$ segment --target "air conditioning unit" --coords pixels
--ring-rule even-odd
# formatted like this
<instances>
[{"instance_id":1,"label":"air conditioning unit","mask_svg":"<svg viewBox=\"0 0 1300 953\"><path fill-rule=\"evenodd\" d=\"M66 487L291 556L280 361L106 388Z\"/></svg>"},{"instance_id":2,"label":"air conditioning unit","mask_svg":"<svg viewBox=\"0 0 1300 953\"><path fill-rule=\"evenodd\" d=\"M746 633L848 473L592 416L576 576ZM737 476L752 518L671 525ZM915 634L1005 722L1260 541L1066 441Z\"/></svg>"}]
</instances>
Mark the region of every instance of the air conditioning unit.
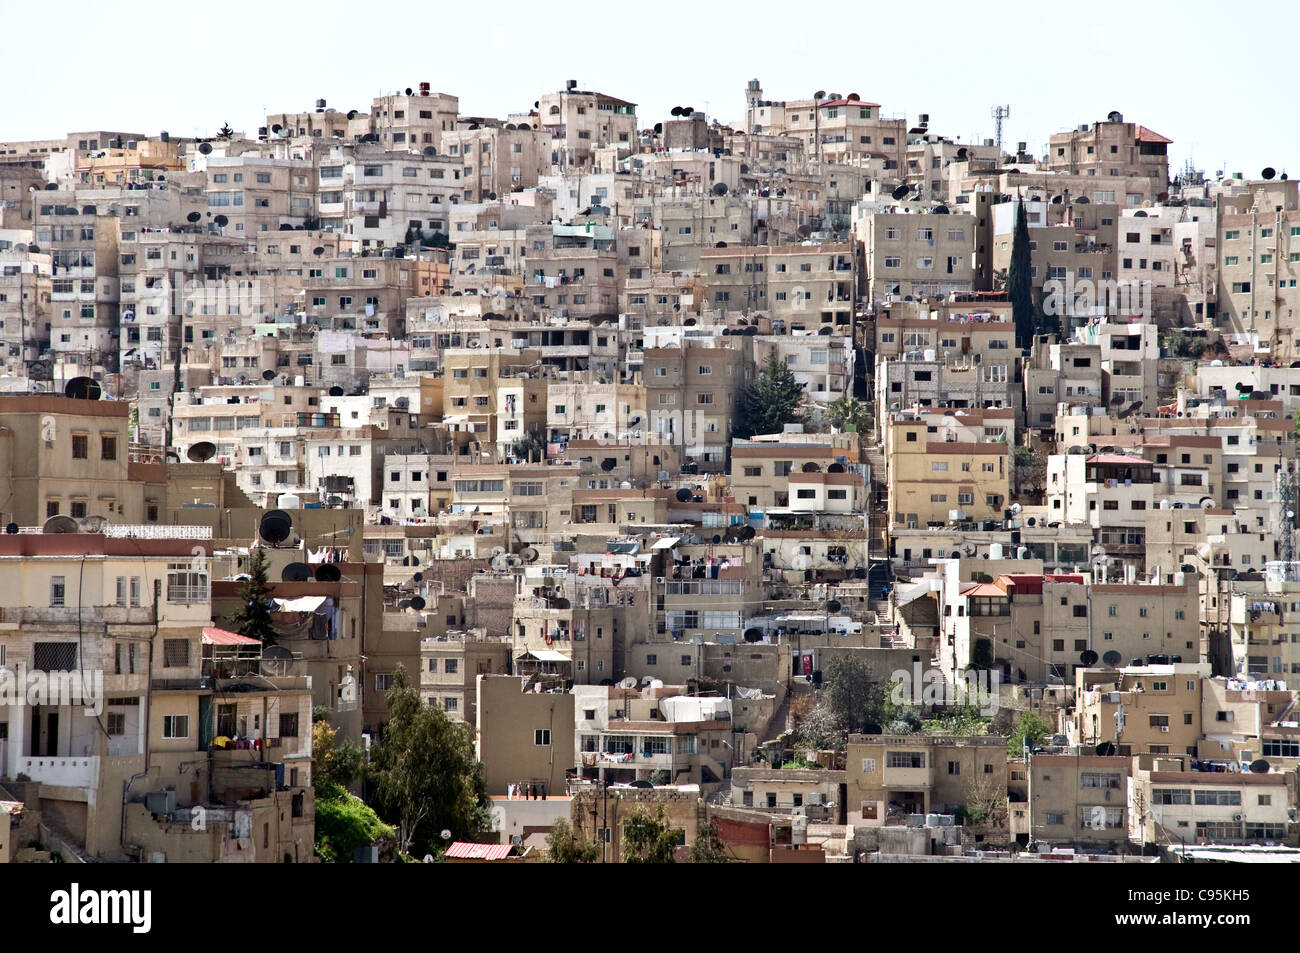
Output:
<instances>
[{"instance_id":1,"label":"air conditioning unit","mask_svg":"<svg viewBox=\"0 0 1300 953\"><path fill-rule=\"evenodd\" d=\"M1239 822L1243 820L1244 815L1241 813L1236 813L1232 815L1232 820L1235 822Z\"/></svg>"},{"instance_id":2,"label":"air conditioning unit","mask_svg":"<svg viewBox=\"0 0 1300 953\"><path fill-rule=\"evenodd\" d=\"M1160 727L1161 732L1166 733L1170 732L1170 728L1167 724Z\"/></svg>"},{"instance_id":3,"label":"air conditioning unit","mask_svg":"<svg viewBox=\"0 0 1300 953\"><path fill-rule=\"evenodd\" d=\"M665 585L666 581L665 577L656 577L655 580L656 585Z\"/></svg>"}]
</instances>

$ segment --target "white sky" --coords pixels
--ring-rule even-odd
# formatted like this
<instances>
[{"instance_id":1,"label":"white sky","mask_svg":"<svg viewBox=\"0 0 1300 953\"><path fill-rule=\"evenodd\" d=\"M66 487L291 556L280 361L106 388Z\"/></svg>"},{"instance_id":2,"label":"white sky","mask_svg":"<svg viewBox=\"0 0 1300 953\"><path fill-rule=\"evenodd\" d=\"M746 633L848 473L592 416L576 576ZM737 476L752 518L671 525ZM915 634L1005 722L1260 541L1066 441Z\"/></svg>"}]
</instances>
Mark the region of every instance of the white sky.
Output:
<instances>
[{"instance_id":1,"label":"white sky","mask_svg":"<svg viewBox=\"0 0 1300 953\"><path fill-rule=\"evenodd\" d=\"M741 120L746 81L759 77L767 99L797 99L822 89L880 102L885 114L931 114L931 131L965 140L993 137L992 106L1010 104L1003 142L1025 141L1040 155L1051 133L1103 118L1113 108L1171 138L1171 175L1190 157L1211 175L1220 168L1255 176L1265 164L1300 175L1292 51L1300 15L1295 4L1182 2L936 2L912 8L849 2L646 3L527 3L511 0L424 3L260 2L183 3L127 8L104 3L0 1L0 34L7 37L0 72L0 140L55 137L82 128L210 136L225 122L253 136L265 113L313 108L318 97L337 109L368 109L372 96L429 81L434 90L458 94L462 113L501 116L524 109L568 80L636 102L642 129L666 118L673 105L691 105L727 123Z\"/></svg>"}]
</instances>

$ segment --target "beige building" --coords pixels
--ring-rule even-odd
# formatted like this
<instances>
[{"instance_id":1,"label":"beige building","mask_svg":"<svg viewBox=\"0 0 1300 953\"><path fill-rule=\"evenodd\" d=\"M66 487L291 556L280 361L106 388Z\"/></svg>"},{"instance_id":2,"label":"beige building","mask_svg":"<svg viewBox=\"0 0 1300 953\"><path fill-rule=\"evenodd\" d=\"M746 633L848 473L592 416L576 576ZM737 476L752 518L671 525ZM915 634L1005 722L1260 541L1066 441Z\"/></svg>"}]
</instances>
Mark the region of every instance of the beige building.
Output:
<instances>
[{"instance_id":1,"label":"beige building","mask_svg":"<svg viewBox=\"0 0 1300 953\"><path fill-rule=\"evenodd\" d=\"M535 677L476 675L477 695L476 749L489 794L507 794L514 787L533 785L547 793L564 794L566 777L576 764L574 749L574 696ZM542 690L534 691L534 686L543 686Z\"/></svg>"},{"instance_id":2,"label":"beige building","mask_svg":"<svg viewBox=\"0 0 1300 953\"><path fill-rule=\"evenodd\" d=\"M484 630L458 631L451 630L441 637L424 637L419 644L421 698L429 705L441 708L450 719L464 722L478 729L478 701L477 678L481 676L510 674L511 640L501 636L489 636Z\"/></svg>"},{"instance_id":3,"label":"beige building","mask_svg":"<svg viewBox=\"0 0 1300 953\"><path fill-rule=\"evenodd\" d=\"M1168 191L1168 147L1172 141L1139 124L1125 121L1119 112L1111 112L1106 120L1080 125L1077 129L1052 135L1049 141L1047 163L1048 169L1069 174L1095 177L1103 183L1107 178L1136 176L1149 179L1149 189L1144 197L1154 203Z\"/></svg>"},{"instance_id":4,"label":"beige building","mask_svg":"<svg viewBox=\"0 0 1300 953\"><path fill-rule=\"evenodd\" d=\"M1007 792L1008 767L1005 738L993 736L957 737L938 735L851 735L848 742L845 775L847 816L850 824L876 827L903 823L909 814L954 813L958 808L996 799Z\"/></svg>"}]
</instances>

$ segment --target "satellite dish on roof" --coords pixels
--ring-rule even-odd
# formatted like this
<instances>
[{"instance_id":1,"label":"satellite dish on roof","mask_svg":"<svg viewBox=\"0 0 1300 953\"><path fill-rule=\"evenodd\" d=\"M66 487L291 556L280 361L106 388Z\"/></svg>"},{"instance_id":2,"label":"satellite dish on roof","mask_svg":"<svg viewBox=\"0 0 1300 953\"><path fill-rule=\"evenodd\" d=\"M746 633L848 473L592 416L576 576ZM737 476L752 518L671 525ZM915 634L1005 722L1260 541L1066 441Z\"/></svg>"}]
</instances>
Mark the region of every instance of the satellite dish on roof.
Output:
<instances>
[{"instance_id":1,"label":"satellite dish on roof","mask_svg":"<svg viewBox=\"0 0 1300 953\"><path fill-rule=\"evenodd\" d=\"M1114 650L1109 650L1102 656L1102 660L1108 667L1117 667L1122 660L1122 655L1118 652Z\"/></svg>"},{"instance_id":2,"label":"satellite dish on roof","mask_svg":"<svg viewBox=\"0 0 1300 953\"><path fill-rule=\"evenodd\" d=\"M727 185L722 182L718 182L713 186L712 191L714 195L721 196L725 195L727 193L728 189Z\"/></svg>"},{"instance_id":3,"label":"satellite dish on roof","mask_svg":"<svg viewBox=\"0 0 1300 953\"><path fill-rule=\"evenodd\" d=\"M5 529L6 534L13 535L20 533L20 526L15 522L10 522Z\"/></svg>"},{"instance_id":4,"label":"satellite dish on roof","mask_svg":"<svg viewBox=\"0 0 1300 953\"><path fill-rule=\"evenodd\" d=\"M951 214L947 206L940 204L933 209L933 214Z\"/></svg>"},{"instance_id":5,"label":"satellite dish on roof","mask_svg":"<svg viewBox=\"0 0 1300 953\"><path fill-rule=\"evenodd\" d=\"M340 397L344 395L344 391L342 387L335 385L329 388L328 395L332 397Z\"/></svg>"},{"instance_id":6,"label":"satellite dish on roof","mask_svg":"<svg viewBox=\"0 0 1300 953\"><path fill-rule=\"evenodd\" d=\"M287 661L293 660L293 652L283 646L275 645L265 645L262 651L262 660Z\"/></svg>"},{"instance_id":7,"label":"satellite dish on roof","mask_svg":"<svg viewBox=\"0 0 1300 953\"><path fill-rule=\"evenodd\" d=\"M410 601L410 607L419 612L425 608L427 603L423 597L415 594Z\"/></svg>"},{"instance_id":8,"label":"satellite dish on roof","mask_svg":"<svg viewBox=\"0 0 1300 953\"><path fill-rule=\"evenodd\" d=\"M1249 764L1249 771L1252 773L1261 774L1268 773L1271 767L1268 761L1264 759L1256 759Z\"/></svg>"},{"instance_id":9,"label":"satellite dish on roof","mask_svg":"<svg viewBox=\"0 0 1300 953\"><path fill-rule=\"evenodd\" d=\"M308 564L300 562L293 562L286 565L281 572L281 579L285 582L306 582L312 579L312 572Z\"/></svg>"},{"instance_id":10,"label":"satellite dish on roof","mask_svg":"<svg viewBox=\"0 0 1300 953\"><path fill-rule=\"evenodd\" d=\"M1096 746L1096 754L1100 756L1111 756L1115 755L1116 747L1113 742L1106 741Z\"/></svg>"},{"instance_id":11,"label":"satellite dish on roof","mask_svg":"<svg viewBox=\"0 0 1300 953\"><path fill-rule=\"evenodd\" d=\"M1270 180L1274 178L1276 174L1276 170L1272 167L1265 167L1261 173L1261 177L1265 180Z\"/></svg>"},{"instance_id":12,"label":"satellite dish on roof","mask_svg":"<svg viewBox=\"0 0 1300 953\"><path fill-rule=\"evenodd\" d=\"M77 399L92 400L99 400L102 394L102 389L99 383L92 378L86 377L76 377L69 380L65 386L64 392L66 397Z\"/></svg>"},{"instance_id":13,"label":"satellite dish on roof","mask_svg":"<svg viewBox=\"0 0 1300 953\"><path fill-rule=\"evenodd\" d=\"M691 500L692 494L688 488L680 488L675 495L678 502L688 502Z\"/></svg>"},{"instance_id":14,"label":"satellite dish on roof","mask_svg":"<svg viewBox=\"0 0 1300 953\"><path fill-rule=\"evenodd\" d=\"M1080 196L1075 199L1075 204L1090 204L1090 200L1085 196Z\"/></svg>"},{"instance_id":15,"label":"satellite dish on roof","mask_svg":"<svg viewBox=\"0 0 1300 953\"><path fill-rule=\"evenodd\" d=\"M831 599L826 602L825 607L828 612L833 613L838 613L841 609L841 603L837 600Z\"/></svg>"},{"instance_id":16,"label":"satellite dish on roof","mask_svg":"<svg viewBox=\"0 0 1300 953\"><path fill-rule=\"evenodd\" d=\"M259 536L265 541L273 545L277 545L289 537L292 526L292 519L287 513L281 510L272 510L265 513L259 523Z\"/></svg>"},{"instance_id":17,"label":"satellite dish on roof","mask_svg":"<svg viewBox=\"0 0 1300 953\"><path fill-rule=\"evenodd\" d=\"M275 379L276 375L276 371L271 369L265 369L262 374L262 379L269 382Z\"/></svg>"},{"instance_id":18,"label":"satellite dish on roof","mask_svg":"<svg viewBox=\"0 0 1300 953\"><path fill-rule=\"evenodd\" d=\"M219 227L225 227L229 221L226 215L220 214L213 218L213 223Z\"/></svg>"},{"instance_id":19,"label":"satellite dish on roof","mask_svg":"<svg viewBox=\"0 0 1300 953\"><path fill-rule=\"evenodd\" d=\"M76 534L80 528L76 520L66 515L55 515L46 520L42 527L42 534Z\"/></svg>"},{"instance_id":20,"label":"satellite dish on roof","mask_svg":"<svg viewBox=\"0 0 1300 953\"><path fill-rule=\"evenodd\" d=\"M79 531L86 533L103 533L105 528L109 525L109 521L101 515L90 515L78 520Z\"/></svg>"},{"instance_id":21,"label":"satellite dish on roof","mask_svg":"<svg viewBox=\"0 0 1300 953\"><path fill-rule=\"evenodd\" d=\"M537 549L531 546L527 546L520 550L520 555L525 563L533 563L538 559L540 554Z\"/></svg>"},{"instance_id":22,"label":"satellite dish on roof","mask_svg":"<svg viewBox=\"0 0 1300 953\"><path fill-rule=\"evenodd\" d=\"M1095 665L1098 660L1098 655L1094 650L1086 649L1080 655L1080 661L1085 666L1090 666Z\"/></svg>"},{"instance_id":23,"label":"satellite dish on roof","mask_svg":"<svg viewBox=\"0 0 1300 953\"><path fill-rule=\"evenodd\" d=\"M187 452L186 456L191 462L202 463L209 461L217 454L217 448L214 443L207 441L201 441L191 446Z\"/></svg>"},{"instance_id":24,"label":"satellite dish on roof","mask_svg":"<svg viewBox=\"0 0 1300 953\"><path fill-rule=\"evenodd\" d=\"M210 143L206 142L202 142L198 147L199 154L208 155L213 151Z\"/></svg>"},{"instance_id":25,"label":"satellite dish on roof","mask_svg":"<svg viewBox=\"0 0 1300 953\"><path fill-rule=\"evenodd\" d=\"M316 581L321 582L338 582L341 578L341 571L336 564L330 563L321 563L316 568L313 575Z\"/></svg>"},{"instance_id":26,"label":"satellite dish on roof","mask_svg":"<svg viewBox=\"0 0 1300 953\"><path fill-rule=\"evenodd\" d=\"M202 216L197 212L190 212L187 216L187 222L194 223L200 221Z\"/></svg>"},{"instance_id":27,"label":"satellite dish on roof","mask_svg":"<svg viewBox=\"0 0 1300 953\"><path fill-rule=\"evenodd\" d=\"M436 148L431 145L424 147L423 154L427 156L436 156Z\"/></svg>"},{"instance_id":28,"label":"satellite dish on roof","mask_svg":"<svg viewBox=\"0 0 1300 953\"><path fill-rule=\"evenodd\" d=\"M682 108L679 106L674 106L670 111L670 115L677 117L682 116Z\"/></svg>"},{"instance_id":29,"label":"satellite dish on roof","mask_svg":"<svg viewBox=\"0 0 1300 953\"><path fill-rule=\"evenodd\" d=\"M826 97L826 93L824 90L820 90L815 92L813 98L816 100L821 100Z\"/></svg>"},{"instance_id":30,"label":"satellite dish on roof","mask_svg":"<svg viewBox=\"0 0 1300 953\"><path fill-rule=\"evenodd\" d=\"M1148 217L1148 213L1140 208L1134 213L1134 217Z\"/></svg>"},{"instance_id":31,"label":"satellite dish on roof","mask_svg":"<svg viewBox=\"0 0 1300 953\"><path fill-rule=\"evenodd\" d=\"M891 192L892 199L901 200L907 196L911 192L911 187L906 185L901 185Z\"/></svg>"},{"instance_id":32,"label":"satellite dish on roof","mask_svg":"<svg viewBox=\"0 0 1300 953\"><path fill-rule=\"evenodd\" d=\"M357 110L353 109L347 112L347 118L350 120L355 119L357 115Z\"/></svg>"}]
</instances>

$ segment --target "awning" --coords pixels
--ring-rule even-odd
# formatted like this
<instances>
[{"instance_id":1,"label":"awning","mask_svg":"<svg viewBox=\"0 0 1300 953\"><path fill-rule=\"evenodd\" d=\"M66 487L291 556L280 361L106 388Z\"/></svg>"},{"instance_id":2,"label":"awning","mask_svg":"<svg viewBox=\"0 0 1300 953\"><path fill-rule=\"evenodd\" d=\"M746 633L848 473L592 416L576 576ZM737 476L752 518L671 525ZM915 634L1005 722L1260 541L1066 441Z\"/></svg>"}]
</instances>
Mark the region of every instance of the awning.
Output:
<instances>
[{"instance_id":1,"label":"awning","mask_svg":"<svg viewBox=\"0 0 1300 953\"><path fill-rule=\"evenodd\" d=\"M504 859L509 857L513 848L513 844L485 844L461 842L454 842L447 850L445 856L449 858L494 860Z\"/></svg>"},{"instance_id":2,"label":"awning","mask_svg":"<svg viewBox=\"0 0 1300 953\"><path fill-rule=\"evenodd\" d=\"M275 600L280 612L315 612L325 603L327 596L305 596L299 598L284 600Z\"/></svg>"},{"instance_id":3,"label":"awning","mask_svg":"<svg viewBox=\"0 0 1300 953\"><path fill-rule=\"evenodd\" d=\"M521 655L516 657L516 661L525 660L534 660L544 662L569 662L572 660L568 656L553 650L547 650L539 649L526 652Z\"/></svg>"},{"instance_id":4,"label":"awning","mask_svg":"<svg viewBox=\"0 0 1300 953\"><path fill-rule=\"evenodd\" d=\"M676 545L679 541L681 537L666 537L658 540L652 545L651 550L661 550L670 548Z\"/></svg>"},{"instance_id":5,"label":"awning","mask_svg":"<svg viewBox=\"0 0 1300 953\"><path fill-rule=\"evenodd\" d=\"M215 627L204 627L202 631L202 644L217 645L232 645L261 644L259 640Z\"/></svg>"}]
</instances>

